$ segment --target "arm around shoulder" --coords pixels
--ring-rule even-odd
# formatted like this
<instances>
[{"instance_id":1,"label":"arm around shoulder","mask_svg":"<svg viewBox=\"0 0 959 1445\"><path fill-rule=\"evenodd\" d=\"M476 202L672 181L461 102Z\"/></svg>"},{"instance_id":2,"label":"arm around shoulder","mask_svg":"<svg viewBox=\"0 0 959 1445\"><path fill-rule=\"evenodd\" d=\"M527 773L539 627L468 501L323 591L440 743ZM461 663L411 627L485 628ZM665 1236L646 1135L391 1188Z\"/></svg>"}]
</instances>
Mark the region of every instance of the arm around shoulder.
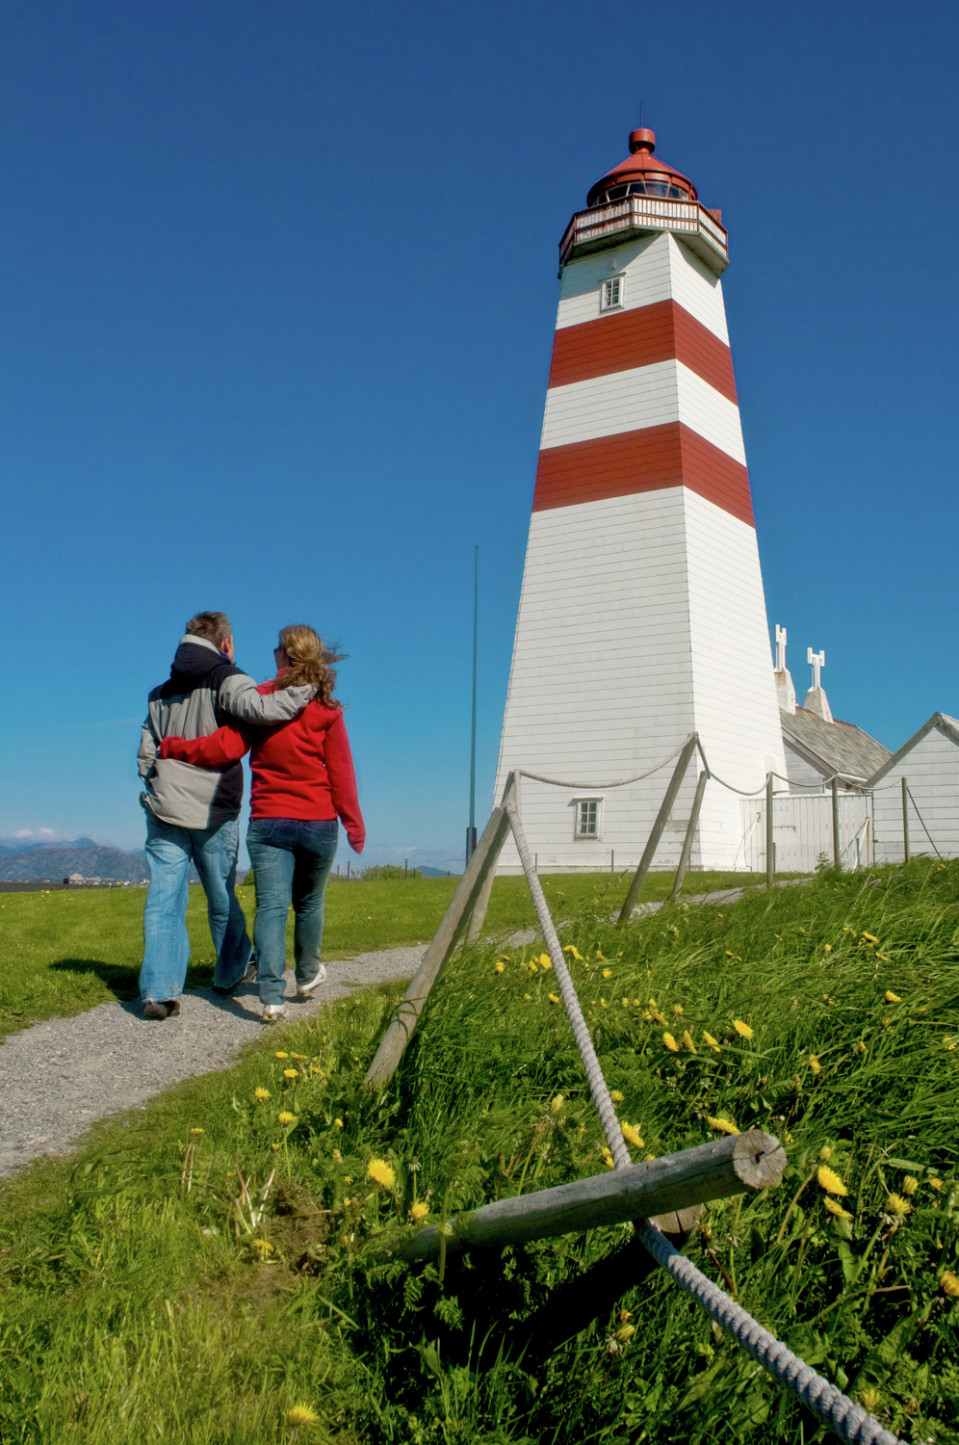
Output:
<instances>
[{"instance_id":1,"label":"arm around shoulder","mask_svg":"<svg viewBox=\"0 0 959 1445\"><path fill-rule=\"evenodd\" d=\"M275 725L287 722L298 715L313 697L313 689L305 686L286 689L262 694L253 679L243 673L236 673L224 679L218 690L218 702L223 711L245 722L261 725Z\"/></svg>"}]
</instances>

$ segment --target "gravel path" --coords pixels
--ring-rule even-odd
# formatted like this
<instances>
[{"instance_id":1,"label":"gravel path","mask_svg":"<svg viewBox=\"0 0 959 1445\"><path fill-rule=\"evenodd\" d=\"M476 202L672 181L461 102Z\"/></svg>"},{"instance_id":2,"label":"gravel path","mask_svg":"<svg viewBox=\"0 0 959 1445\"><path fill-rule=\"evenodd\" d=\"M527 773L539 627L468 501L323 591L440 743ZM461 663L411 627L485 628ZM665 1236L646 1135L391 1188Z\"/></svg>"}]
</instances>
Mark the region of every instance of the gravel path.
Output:
<instances>
[{"instance_id":1,"label":"gravel path","mask_svg":"<svg viewBox=\"0 0 959 1445\"><path fill-rule=\"evenodd\" d=\"M64 1154L78 1148L88 1127L99 1120L140 1105L184 1079L230 1067L244 1044L263 1035L259 1004L254 985L225 1000L206 989L191 991L183 996L180 1017L160 1022L141 1019L138 1003L108 1002L74 1017L50 1019L11 1035L0 1046L0 1176L12 1174L39 1156ZM412 978L426 945L361 954L348 960L327 962L328 980L308 1001L296 1001L292 974L287 974L288 1021L300 1021L356 989Z\"/></svg>"}]
</instances>

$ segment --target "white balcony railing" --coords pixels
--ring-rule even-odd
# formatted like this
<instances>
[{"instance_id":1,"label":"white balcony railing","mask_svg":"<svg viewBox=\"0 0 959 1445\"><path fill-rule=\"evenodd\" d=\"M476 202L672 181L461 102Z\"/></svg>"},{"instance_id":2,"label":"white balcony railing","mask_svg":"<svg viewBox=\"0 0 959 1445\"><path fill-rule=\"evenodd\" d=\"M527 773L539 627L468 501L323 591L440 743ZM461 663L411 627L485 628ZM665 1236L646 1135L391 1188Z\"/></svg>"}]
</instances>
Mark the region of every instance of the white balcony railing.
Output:
<instances>
[{"instance_id":1,"label":"white balcony railing","mask_svg":"<svg viewBox=\"0 0 959 1445\"><path fill-rule=\"evenodd\" d=\"M718 276L729 262L726 230L699 203L661 200L645 196L630 196L618 202L575 213L560 244L560 266L564 265L576 255L599 249L620 233L667 231L683 236L684 240Z\"/></svg>"}]
</instances>

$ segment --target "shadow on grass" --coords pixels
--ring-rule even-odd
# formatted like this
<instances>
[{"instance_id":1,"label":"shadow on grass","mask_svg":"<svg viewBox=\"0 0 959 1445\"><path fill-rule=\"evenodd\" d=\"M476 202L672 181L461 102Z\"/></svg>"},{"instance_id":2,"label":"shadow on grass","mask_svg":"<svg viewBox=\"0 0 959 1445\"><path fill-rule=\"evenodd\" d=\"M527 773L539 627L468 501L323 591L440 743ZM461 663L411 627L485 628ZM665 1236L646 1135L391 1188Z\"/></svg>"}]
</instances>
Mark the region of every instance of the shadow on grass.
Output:
<instances>
[{"instance_id":1,"label":"shadow on grass","mask_svg":"<svg viewBox=\"0 0 959 1445\"><path fill-rule=\"evenodd\" d=\"M65 958L54 961L50 966L52 971L77 975L96 974L119 1001L134 999L138 996L138 969L118 964L112 964L99 959Z\"/></svg>"}]
</instances>

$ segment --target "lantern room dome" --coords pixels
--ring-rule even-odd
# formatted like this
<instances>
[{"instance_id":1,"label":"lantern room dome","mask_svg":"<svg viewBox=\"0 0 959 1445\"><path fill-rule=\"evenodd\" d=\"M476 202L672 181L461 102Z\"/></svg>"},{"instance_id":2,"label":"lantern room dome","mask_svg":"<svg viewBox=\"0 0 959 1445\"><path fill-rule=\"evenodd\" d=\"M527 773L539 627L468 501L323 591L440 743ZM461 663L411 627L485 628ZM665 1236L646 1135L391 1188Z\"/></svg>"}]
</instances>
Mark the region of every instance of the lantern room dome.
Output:
<instances>
[{"instance_id":1,"label":"lantern room dome","mask_svg":"<svg viewBox=\"0 0 959 1445\"><path fill-rule=\"evenodd\" d=\"M655 157L655 133L648 129L636 129L629 136L630 155L593 185L588 194L587 207L592 208L617 202L631 195L689 202L698 200L696 189L690 180L672 167Z\"/></svg>"}]
</instances>

